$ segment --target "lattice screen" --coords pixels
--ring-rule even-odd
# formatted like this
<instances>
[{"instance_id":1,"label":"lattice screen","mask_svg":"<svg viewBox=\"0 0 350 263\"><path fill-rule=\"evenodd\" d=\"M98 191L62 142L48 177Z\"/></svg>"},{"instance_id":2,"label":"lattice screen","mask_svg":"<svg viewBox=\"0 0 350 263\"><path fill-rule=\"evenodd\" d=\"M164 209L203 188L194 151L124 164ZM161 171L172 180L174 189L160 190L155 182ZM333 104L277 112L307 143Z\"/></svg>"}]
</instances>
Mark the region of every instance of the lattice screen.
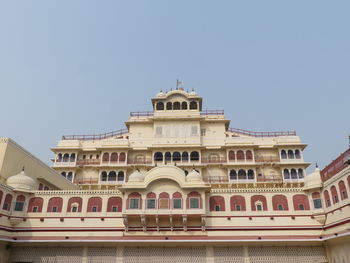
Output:
<instances>
[{"instance_id":1,"label":"lattice screen","mask_svg":"<svg viewBox=\"0 0 350 263\"><path fill-rule=\"evenodd\" d=\"M116 247L89 247L88 250L88 263L115 263L116 261Z\"/></svg>"},{"instance_id":2,"label":"lattice screen","mask_svg":"<svg viewBox=\"0 0 350 263\"><path fill-rule=\"evenodd\" d=\"M10 258L10 262L23 262L46 263L82 263L82 247L22 247L18 248L16 247L11 250Z\"/></svg>"},{"instance_id":3,"label":"lattice screen","mask_svg":"<svg viewBox=\"0 0 350 263\"><path fill-rule=\"evenodd\" d=\"M327 262L325 254L325 251L323 247L250 247L249 251L250 263L279 263L281 262L286 263L310 263Z\"/></svg>"},{"instance_id":4,"label":"lattice screen","mask_svg":"<svg viewBox=\"0 0 350 263\"><path fill-rule=\"evenodd\" d=\"M244 263L243 248L241 247L214 247L214 262L217 263Z\"/></svg>"},{"instance_id":5,"label":"lattice screen","mask_svg":"<svg viewBox=\"0 0 350 263\"><path fill-rule=\"evenodd\" d=\"M126 263L174 263L200 263L205 262L206 258L206 247L139 247L141 248L133 247L124 247L124 257L123 262Z\"/></svg>"}]
</instances>

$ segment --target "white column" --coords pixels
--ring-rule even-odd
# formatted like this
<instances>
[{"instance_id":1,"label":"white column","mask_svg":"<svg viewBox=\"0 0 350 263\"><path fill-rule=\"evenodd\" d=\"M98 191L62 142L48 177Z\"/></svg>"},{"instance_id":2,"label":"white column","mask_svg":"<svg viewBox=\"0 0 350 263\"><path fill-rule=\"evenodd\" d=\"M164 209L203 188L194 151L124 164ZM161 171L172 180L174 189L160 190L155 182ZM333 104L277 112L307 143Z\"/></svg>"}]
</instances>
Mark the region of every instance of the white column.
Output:
<instances>
[{"instance_id":1,"label":"white column","mask_svg":"<svg viewBox=\"0 0 350 263\"><path fill-rule=\"evenodd\" d=\"M123 263L123 261L124 247L122 246L117 246L116 249L117 250L116 255L116 263Z\"/></svg>"},{"instance_id":2,"label":"white column","mask_svg":"<svg viewBox=\"0 0 350 263\"><path fill-rule=\"evenodd\" d=\"M243 246L243 253L244 259L244 263L250 263L250 259L249 255L248 246Z\"/></svg>"}]
</instances>

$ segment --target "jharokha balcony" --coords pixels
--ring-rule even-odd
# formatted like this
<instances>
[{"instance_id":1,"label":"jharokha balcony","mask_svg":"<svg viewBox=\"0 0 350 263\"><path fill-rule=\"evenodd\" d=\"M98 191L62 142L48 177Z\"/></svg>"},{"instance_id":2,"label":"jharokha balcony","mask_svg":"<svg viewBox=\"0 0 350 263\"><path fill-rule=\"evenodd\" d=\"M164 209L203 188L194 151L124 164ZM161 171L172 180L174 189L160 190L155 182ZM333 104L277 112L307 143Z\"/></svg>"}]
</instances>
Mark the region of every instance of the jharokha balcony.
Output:
<instances>
[{"instance_id":1,"label":"jharokha balcony","mask_svg":"<svg viewBox=\"0 0 350 263\"><path fill-rule=\"evenodd\" d=\"M79 166L90 166L99 165L101 164L101 160L99 159L83 159L81 160L77 160L76 164Z\"/></svg>"}]
</instances>

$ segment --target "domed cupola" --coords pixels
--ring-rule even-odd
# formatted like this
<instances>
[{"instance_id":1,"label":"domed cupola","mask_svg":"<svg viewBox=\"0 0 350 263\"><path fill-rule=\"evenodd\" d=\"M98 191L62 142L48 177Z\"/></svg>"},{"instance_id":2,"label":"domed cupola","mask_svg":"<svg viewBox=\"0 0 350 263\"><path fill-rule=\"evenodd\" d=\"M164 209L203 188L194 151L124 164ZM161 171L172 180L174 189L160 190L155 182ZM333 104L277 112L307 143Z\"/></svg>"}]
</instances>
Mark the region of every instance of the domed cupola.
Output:
<instances>
[{"instance_id":1,"label":"domed cupola","mask_svg":"<svg viewBox=\"0 0 350 263\"><path fill-rule=\"evenodd\" d=\"M191 96L197 96L197 93L193 90L188 94Z\"/></svg>"},{"instance_id":2,"label":"domed cupola","mask_svg":"<svg viewBox=\"0 0 350 263\"><path fill-rule=\"evenodd\" d=\"M186 181L191 182L202 182L202 177L199 172L194 169L191 172L190 171L186 177Z\"/></svg>"},{"instance_id":3,"label":"domed cupola","mask_svg":"<svg viewBox=\"0 0 350 263\"><path fill-rule=\"evenodd\" d=\"M37 186L37 185L36 181L32 178L26 175L26 174L23 167L23 170L19 173L15 175L9 177L6 182L7 185L19 191L32 191L36 190Z\"/></svg>"},{"instance_id":4,"label":"domed cupola","mask_svg":"<svg viewBox=\"0 0 350 263\"><path fill-rule=\"evenodd\" d=\"M128 182L142 182L144 180L144 176L139 170L135 170L134 172L129 175Z\"/></svg>"},{"instance_id":5,"label":"domed cupola","mask_svg":"<svg viewBox=\"0 0 350 263\"><path fill-rule=\"evenodd\" d=\"M316 169L310 174L306 176L305 175L304 182L304 188L308 190L311 189L321 188L322 187L322 183L321 179L320 170L317 166Z\"/></svg>"},{"instance_id":6,"label":"domed cupola","mask_svg":"<svg viewBox=\"0 0 350 263\"><path fill-rule=\"evenodd\" d=\"M158 98L162 98L165 97L165 92L164 94L162 90L158 93L157 93L156 97Z\"/></svg>"}]
</instances>

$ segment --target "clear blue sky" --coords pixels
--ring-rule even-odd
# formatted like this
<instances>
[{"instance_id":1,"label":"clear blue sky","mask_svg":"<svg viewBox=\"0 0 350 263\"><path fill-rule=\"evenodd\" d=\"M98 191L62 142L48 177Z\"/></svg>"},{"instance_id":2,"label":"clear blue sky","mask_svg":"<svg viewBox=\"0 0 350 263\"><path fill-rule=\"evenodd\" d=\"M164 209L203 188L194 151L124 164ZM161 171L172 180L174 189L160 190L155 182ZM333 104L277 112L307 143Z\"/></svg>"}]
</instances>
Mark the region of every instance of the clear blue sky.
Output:
<instances>
[{"instance_id":1,"label":"clear blue sky","mask_svg":"<svg viewBox=\"0 0 350 263\"><path fill-rule=\"evenodd\" d=\"M231 126L255 131L296 130L304 142L309 144L304 157L309 162L319 161L321 168L349 146L347 137L350 132L349 110L350 90L350 1L206 1L202 0L170 1L86 1L29 1L0 1L0 104L1 121L0 136L10 137L47 163L53 155L49 149L54 146L63 134L98 133L123 128L130 111L151 110L150 98L161 89L174 88L176 78L180 78L187 89L195 89L204 99L204 109L224 109L227 118L231 119Z\"/></svg>"}]
</instances>

